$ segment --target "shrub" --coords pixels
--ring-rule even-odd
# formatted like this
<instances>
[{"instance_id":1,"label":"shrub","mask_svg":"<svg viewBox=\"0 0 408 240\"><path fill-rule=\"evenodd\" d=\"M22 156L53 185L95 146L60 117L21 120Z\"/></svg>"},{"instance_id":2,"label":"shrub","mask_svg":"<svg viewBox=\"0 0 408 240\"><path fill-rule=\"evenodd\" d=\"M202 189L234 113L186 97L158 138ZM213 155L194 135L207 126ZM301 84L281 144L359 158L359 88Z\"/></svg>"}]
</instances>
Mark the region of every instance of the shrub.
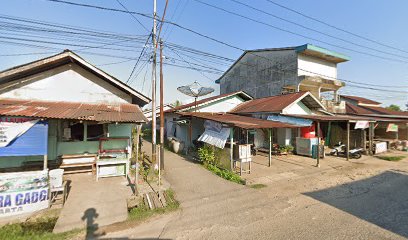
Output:
<instances>
[{"instance_id":1,"label":"shrub","mask_svg":"<svg viewBox=\"0 0 408 240\"><path fill-rule=\"evenodd\" d=\"M215 174L227 180L241 184L245 184L245 180L244 180L238 175L228 170L218 168L217 166L211 164L207 164L206 167L209 170Z\"/></svg>"},{"instance_id":2,"label":"shrub","mask_svg":"<svg viewBox=\"0 0 408 240\"><path fill-rule=\"evenodd\" d=\"M216 160L215 156L215 152L213 146L211 146L207 144L206 143L203 147L199 148L197 152L198 154L199 159L206 165L208 164L212 164L215 165Z\"/></svg>"}]
</instances>

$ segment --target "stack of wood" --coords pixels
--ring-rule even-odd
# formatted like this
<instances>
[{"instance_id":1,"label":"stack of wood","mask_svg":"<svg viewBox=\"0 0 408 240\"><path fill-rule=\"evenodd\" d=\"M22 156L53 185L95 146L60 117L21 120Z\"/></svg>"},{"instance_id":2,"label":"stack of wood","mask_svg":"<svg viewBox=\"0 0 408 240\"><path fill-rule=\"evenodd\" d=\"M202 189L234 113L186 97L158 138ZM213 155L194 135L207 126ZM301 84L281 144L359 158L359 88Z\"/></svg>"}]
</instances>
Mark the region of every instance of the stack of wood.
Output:
<instances>
[{"instance_id":1,"label":"stack of wood","mask_svg":"<svg viewBox=\"0 0 408 240\"><path fill-rule=\"evenodd\" d=\"M169 204L167 203L172 203L174 200L169 197L166 193L166 192L151 192L143 195L143 199L145 206L149 207L149 209L153 209L166 207Z\"/></svg>"}]
</instances>

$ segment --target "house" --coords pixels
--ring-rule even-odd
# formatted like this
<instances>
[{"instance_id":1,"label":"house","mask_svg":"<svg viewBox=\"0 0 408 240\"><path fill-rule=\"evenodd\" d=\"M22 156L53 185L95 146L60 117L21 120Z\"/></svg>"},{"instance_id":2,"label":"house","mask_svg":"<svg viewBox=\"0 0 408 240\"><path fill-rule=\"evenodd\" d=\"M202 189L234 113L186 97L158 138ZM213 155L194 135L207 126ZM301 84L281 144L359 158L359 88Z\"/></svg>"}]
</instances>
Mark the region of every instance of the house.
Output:
<instances>
[{"instance_id":1,"label":"house","mask_svg":"<svg viewBox=\"0 0 408 240\"><path fill-rule=\"evenodd\" d=\"M327 109L334 112L344 111L344 103L338 102L338 90L346 85L345 83L337 79L337 64L350 60L350 58L342 54L338 53L309 44L305 44L297 47L275 48L252 50L245 51L238 59L216 82L220 84L220 93L223 94L241 90L246 92L255 98L259 98L277 95L289 92L308 91L312 93L317 99L321 100Z\"/></svg>"},{"instance_id":2,"label":"house","mask_svg":"<svg viewBox=\"0 0 408 240\"><path fill-rule=\"evenodd\" d=\"M6 144L0 145L0 169L3 171L15 169L28 169L44 159L44 168L47 168L47 161L50 166L59 167L59 160L65 156L95 156L102 152L109 152L105 149L123 149L129 159L132 152L130 142L132 127L136 124L141 124L147 121L140 108L150 102L150 99L121 81L89 63L72 51L66 50L56 55L18 66L0 72L0 112L2 132L2 139ZM18 134L10 135L11 129L19 129ZM27 127L21 126L16 123L26 123ZM34 138L27 138L32 133ZM105 150L101 150L103 143Z\"/></svg>"},{"instance_id":3,"label":"house","mask_svg":"<svg viewBox=\"0 0 408 240\"><path fill-rule=\"evenodd\" d=\"M185 104L165 111L165 127L166 131L165 136L172 136L177 138L185 143L187 147L191 145L193 140L195 140L204 130L203 121L196 121L190 125L188 121L180 117L181 115L178 113L190 112L213 113L226 113L230 111L240 104L248 100L252 100L252 97L246 93L242 91L238 91L236 92L230 93L214 96L199 100L196 102Z\"/></svg>"},{"instance_id":4,"label":"house","mask_svg":"<svg viewBox=\"0 0 408 240\"><path fill-rule=\"evenodd\" d=\"M408 111L396 111L382 107L380 102L377 102L366 98L355 96L341 95L341 99L346 102L346 114L358 116L362 116L371 117L376 119L378 124L375 129L374 134L376 138L384 140L391 142L394 140L408 140Z\"/></svg>"}]
</instances>

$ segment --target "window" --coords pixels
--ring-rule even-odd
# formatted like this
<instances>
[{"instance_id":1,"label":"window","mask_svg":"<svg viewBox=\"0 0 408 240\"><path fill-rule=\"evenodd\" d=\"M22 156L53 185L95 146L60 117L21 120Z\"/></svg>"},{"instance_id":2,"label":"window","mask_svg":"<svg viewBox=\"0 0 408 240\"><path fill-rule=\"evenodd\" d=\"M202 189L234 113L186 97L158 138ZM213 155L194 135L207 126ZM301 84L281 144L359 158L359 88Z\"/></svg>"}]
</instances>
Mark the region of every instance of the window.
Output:
<instances>
[{"instance_id":1,"label":"window","mask_svg":"<svg viewBox=\"0 0 408 240\"><path fill-rule=\"evenodd\" d=\"M62 140L65 141L83 141L84 139L84 124L79 122L71 122L65 121L67 122L63 122L62 127Z\"/></svg>"},{"instance_id":2,"label":"window","mask_svg":"<svg viewBox=\"0 0 408 240\"><path fill-rule=\"evenodd\" d=\"M83 140L92 141L98 141L100 137L105 137L107 131L106 124L100 124L88 122L82 123L84 122L70 121L63 121L60 126L61 126L61 133L59 139L63 141L85 141Z\"/></svg>"},{"instance_id":3,"label":"window","mask_svg":"<svg viewBox=\"0 0 408 240\"><path fill-rule=\"evenodd\" d=\"M105 134L104 128L104 124L94 124L88 123L87 126L87 140L89 141L100 140L98 139L105 136L104 132Z\"/></svg>"}]
</instances>

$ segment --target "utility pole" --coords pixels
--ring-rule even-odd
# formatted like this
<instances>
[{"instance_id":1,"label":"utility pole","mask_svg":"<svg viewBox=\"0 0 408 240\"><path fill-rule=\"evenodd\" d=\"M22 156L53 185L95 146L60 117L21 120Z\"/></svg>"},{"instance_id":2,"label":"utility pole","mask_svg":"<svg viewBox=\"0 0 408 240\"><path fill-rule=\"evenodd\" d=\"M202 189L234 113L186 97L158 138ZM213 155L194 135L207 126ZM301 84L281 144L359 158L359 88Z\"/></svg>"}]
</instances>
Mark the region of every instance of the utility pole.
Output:
<instances>
[{"instance_id":1,"label":"utility pole","mask_svg":"<svg viewBox=\"0 0 408 240\"><path fill-rule=\"evenodd\" d=\"M164 171L164 88L163 69L163 42L161 38L159 42L160 46L160 169Z\"/></svg>"},{"instance_id":2,"label":"utility pole","mask_svg":"<svg viewBox=\"0 0 408 240\"><path fill-rule=\"evenodd\" d=\"M156 0L153 0L153 6L154 10L153 15L153 35L152 33L153 45L154 51L153 51L152 72L152 162L153 168L156 163L157 158L156 147L156 43L156 30L157 26L156 19Z\"/></svg>"}]
</instances>

